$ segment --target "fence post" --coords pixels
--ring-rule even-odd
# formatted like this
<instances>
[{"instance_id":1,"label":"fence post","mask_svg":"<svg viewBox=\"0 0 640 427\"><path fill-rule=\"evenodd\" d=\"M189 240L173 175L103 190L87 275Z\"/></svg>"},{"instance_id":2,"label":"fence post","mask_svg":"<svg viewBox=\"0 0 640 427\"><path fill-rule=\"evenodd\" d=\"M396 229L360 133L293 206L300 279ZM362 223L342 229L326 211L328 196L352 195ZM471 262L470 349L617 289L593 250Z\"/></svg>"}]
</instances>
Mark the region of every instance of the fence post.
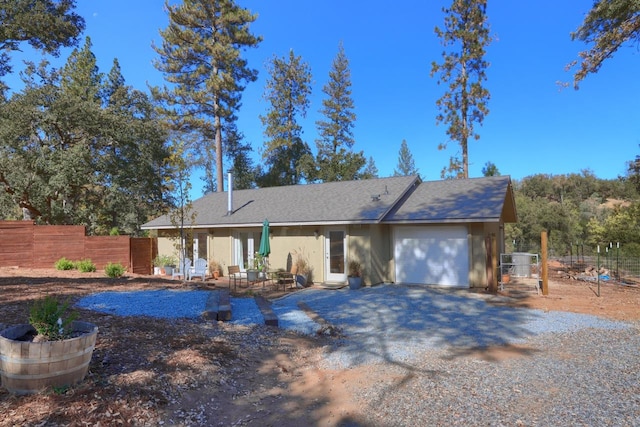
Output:
<instances>
[{"instance_id":1,"label":"fence post","mask_svg":"<svg viewBox=\"0 0 640 427\"><path fill-rule=\"evenodd\" d=\"M548 276L547 253L547 231L541 231L541 241L542 275L542 295L548 295Z\"/></svg>"}]
</instances>

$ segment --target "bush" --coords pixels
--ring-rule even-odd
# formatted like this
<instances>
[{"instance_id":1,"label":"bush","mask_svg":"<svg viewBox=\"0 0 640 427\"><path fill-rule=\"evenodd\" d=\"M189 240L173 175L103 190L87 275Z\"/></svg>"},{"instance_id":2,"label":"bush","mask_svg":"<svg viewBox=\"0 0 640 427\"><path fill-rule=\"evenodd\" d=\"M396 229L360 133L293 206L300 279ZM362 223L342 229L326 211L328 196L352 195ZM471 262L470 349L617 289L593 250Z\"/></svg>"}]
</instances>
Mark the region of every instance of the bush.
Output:
<instances>
[{"instance_id":1,"label":"bush","mask_svg":"<svg viewBox=\"0 0 640 427\"><path fill-rule=\"evenodd\" d=\"M30 310L29 322L36 330L38 334L42 336L47 340L61 340L66 338L72 333L71 324L77 317L77 313L72 313L65 318L65 314L69 307L69 303L59 303L57 299L48 296L43 299L36 301Z\"/></svg>"},{"instance_id":2,"label":"bush","mask_svg":"<svg viewBox=\"0 0 640 427\"><path fill-rule=\"evenodd\" d=\"M125 272L125 268L119 263L108 263L105 268L105 273L106 273L108 277L115 278L121 277Z\"/></svg>"},{"instance_id":3,"label":"bush","mask_svg":"<svg viewBox=\"0 0 640 427\"><path fill-rule=\"evenodd\" d=\"M60 258L55 264L55 268L58 270L71 270L75 268L75 265L73 261L69 260L64 257Z\"/></svg>"},{"instance_id":4,"label":"bush","mask_svg":"<svg viewBox=\"0 0 640 427\"><path fill-rule=\"evenodd\" d=\"M76 267L79 271L84 272L94 272L96 271L96 267L89 258L84 260L79 261L76 263Z\"/></svg>"}]
</instances>

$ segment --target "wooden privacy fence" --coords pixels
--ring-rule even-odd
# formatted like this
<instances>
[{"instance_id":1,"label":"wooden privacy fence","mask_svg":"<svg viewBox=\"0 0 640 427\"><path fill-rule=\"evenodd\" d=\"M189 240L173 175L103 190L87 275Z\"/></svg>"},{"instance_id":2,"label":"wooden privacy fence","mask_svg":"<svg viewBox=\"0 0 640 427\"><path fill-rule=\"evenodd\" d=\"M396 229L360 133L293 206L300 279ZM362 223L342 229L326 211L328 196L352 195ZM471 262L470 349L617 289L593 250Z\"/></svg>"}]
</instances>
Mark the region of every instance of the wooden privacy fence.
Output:
<instances>
[{"instance_id":1,"label":"wooden privacy fence","mask_svg":"<svg viewBox=\"0 0 640 427\"><path fill-rule=\"evenodd\" d=\"M0 221L0 267L8 267L13 266L33 268L53 268L56 261L63 257L75 261L89 258L95 264L97 269L103 269L109 263L120 263L130 272L138 274L152 274L152 261L157 253L157 240L152 238L134 238L127 236L86 236L85 226L55 225L36 225L30 221Z\"/></svg>"}]
</instances>

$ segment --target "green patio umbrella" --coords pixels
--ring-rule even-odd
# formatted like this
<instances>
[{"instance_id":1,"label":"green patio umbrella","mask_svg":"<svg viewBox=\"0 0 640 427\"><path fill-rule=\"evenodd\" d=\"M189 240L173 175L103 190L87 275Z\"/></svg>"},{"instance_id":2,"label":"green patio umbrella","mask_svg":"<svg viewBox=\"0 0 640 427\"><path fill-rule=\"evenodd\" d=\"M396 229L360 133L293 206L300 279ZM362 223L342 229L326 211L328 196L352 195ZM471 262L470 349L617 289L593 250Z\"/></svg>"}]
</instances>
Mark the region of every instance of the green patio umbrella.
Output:
<instances>
[{"instance_id":1,"label":"green patio umbrella","mask_svg":"<svg viewBox=\"0 0 640 427\"><path fill-rule=\"evenodd\" d=\"M269 230L269 223L267 219L263 223L262 235L261 237L259 249L258 253L264 257L267 257L270 253Z\"/></svg>"}]
</instances>

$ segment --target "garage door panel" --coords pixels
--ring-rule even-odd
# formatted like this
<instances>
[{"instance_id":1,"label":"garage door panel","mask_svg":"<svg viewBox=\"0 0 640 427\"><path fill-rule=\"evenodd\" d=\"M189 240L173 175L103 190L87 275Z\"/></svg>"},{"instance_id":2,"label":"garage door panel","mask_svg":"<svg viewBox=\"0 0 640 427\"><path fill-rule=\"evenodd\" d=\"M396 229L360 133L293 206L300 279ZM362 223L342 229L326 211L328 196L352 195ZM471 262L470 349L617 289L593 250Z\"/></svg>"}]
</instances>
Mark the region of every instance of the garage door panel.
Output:
<instances>
[{"instance_id":1,"label":"garage door panel","mask_svg":"<svg viewBox=\"0 0 640 427\"><path fill-rule=\"evenodd\" d=\"M412 283L435 284L450 286L468 286L468 250L467 231L465 226L440 226L436 227L396 227L394 251L396 262L396 282L401 283Z\"/></svg>"}]
</instances>

